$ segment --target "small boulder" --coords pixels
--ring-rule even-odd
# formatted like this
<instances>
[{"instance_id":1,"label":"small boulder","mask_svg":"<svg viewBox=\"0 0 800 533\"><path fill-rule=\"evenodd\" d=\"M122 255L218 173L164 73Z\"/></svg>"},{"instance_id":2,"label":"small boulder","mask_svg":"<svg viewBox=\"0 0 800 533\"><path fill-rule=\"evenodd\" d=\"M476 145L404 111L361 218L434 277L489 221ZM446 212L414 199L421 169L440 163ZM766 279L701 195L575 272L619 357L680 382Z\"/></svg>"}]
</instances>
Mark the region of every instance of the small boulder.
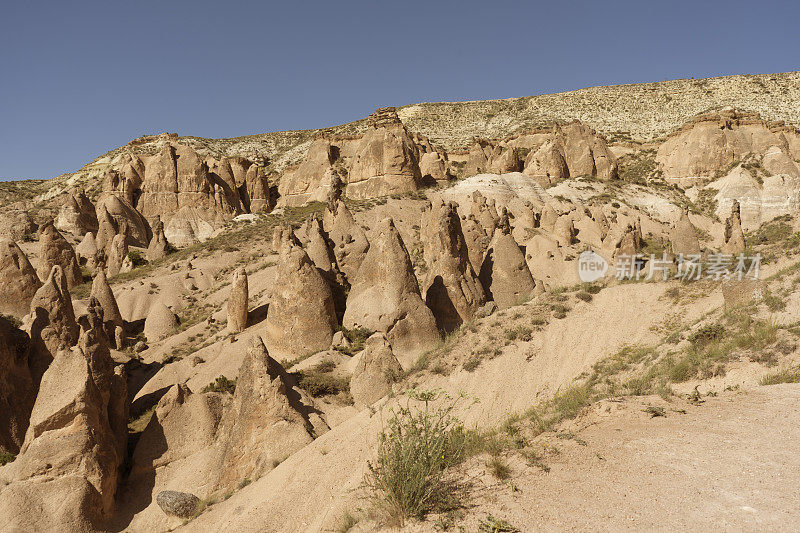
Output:
<instances>
[{"instance_id":1,"label":"small boulder","mask_svg":"<svg viewBox=\"0 0 800 533\"><path fill-rule=\"evenodd\" d=\"M166 514L185 519L190 518L199 510L201 502L198 497L190 493L167 490L158 493L156 497L156 501L159 506Z\"/></svg>"},{"instance_id":2,"label":"small boulder","mask_svg":"<svg viewBox=\"0 0 800 533\"><path fill-rule=\"evenodd\" d=\"M375 333L365 341L365 348L351 378L350 389L355 403L370 405L389 393L394 382L402 371L401 367L391 348L390 344L382 333Z\"/></svg>"}]
</instances>

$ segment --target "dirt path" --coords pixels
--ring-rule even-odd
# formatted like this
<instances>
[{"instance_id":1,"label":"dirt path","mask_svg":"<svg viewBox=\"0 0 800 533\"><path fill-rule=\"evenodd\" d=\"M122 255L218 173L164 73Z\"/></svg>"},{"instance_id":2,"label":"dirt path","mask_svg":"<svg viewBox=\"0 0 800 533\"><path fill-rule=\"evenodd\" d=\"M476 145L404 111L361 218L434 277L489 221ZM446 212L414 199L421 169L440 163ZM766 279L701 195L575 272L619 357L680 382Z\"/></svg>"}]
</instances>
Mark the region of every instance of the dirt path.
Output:
<instances>
[{"instance_id":1,"label":"dirt path","mask_svg":"<svg viewBox=\"0 0 800 533\"><path fill-rule=\"evenodd\" d=\"M726 392L698 406L666 404L657 398L638 398L619 403L602 402L575 424L581 440L563 440L560 454L549 460L550 473L512 462L516 473L512 481L518 490L513 493L507 482L490 481L489 476L478 474L478 497L464 524L466 531L474 531L488 514L504 519L523 531L614 531L691 530L722 531L796 531L800 519L800 384L762 387L746 392ZM652 418L641 409L654 402L666 406L666 417ZM686 409L685 415L674 410Z\"/></svg>"}]
</instances>

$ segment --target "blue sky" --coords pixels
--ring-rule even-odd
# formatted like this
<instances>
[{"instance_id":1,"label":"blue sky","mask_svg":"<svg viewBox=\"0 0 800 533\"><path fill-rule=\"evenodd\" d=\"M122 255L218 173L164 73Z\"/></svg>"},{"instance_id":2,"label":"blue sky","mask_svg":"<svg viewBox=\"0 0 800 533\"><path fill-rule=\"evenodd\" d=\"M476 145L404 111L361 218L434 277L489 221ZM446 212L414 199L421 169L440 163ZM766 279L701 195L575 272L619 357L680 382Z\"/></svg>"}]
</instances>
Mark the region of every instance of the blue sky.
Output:
<instances>
[{"instance_id":1,"label":"blue sky","mask_svg":"<svg viewBox=\"0 0 800 533\"><path fill-rule=\"evenodd\" d=\"M783 72L800 69L800 34L797 30L800 2L681 1L463 2L353 2L136 1L107 1L6 2L0 16L0 178L47 178L78 169L89 160L140 135L167 131L207 137L228 137L279 130L324 127L363 118L376 107L420 102L490 99L565 91L589 86L735 74Z\"/></svg>"}]
</instances>

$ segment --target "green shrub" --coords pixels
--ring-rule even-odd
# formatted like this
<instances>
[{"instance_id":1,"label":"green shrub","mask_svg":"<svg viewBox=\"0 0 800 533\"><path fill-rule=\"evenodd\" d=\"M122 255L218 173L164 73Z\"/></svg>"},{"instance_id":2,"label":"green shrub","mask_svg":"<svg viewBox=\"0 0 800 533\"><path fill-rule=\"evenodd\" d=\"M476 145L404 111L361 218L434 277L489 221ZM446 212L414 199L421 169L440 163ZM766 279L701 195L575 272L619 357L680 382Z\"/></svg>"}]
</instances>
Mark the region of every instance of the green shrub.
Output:
<instances>
[{"instance_id":1,"label":"green shrub","mask_svg":"<svg viewBox=\"0 0 800 533\"><path fill-rule=\"evenodd\" d=\"M128 252L128 257L135 268L136 267L141 266L146 264L147 260L141 255L140 251L136 250L132 250Z\"/></svg>"},{"instance_id":2,"label":"green shrub","mask_svg":"<svg viewBox=\"0 0 800 533\"><path fill-rule=\"evenodd\" d=\"M444 478L446 469L463 459L466 439L463 424L453 416L452 412L458 400L451 400L442 407L433 408L430 404L441 396L440 391L412 391L408 392L411 399L403 406L393 409L380 434L377 457L368 463L367 486L373 490L372 498L376 508L389 525L402 526L409 518L421 518L430 511L443 511L454 507L457 501L456 488ZM423 404L411 405L412 400Z\"/></svg>"},{"instance_id":3,"label":"green shrub","mask_svg":"<svg viewBox=\"0 0 800 533\"><path fill-rule=\"evenodd\" d=\"M4 451L0 451L0 466L3 466L8 463L13 462L16 457L16 455Z\"/></svg>"},{"instance_id":4,"label":"green shrub","mask_svg":"<svg viewBox=\"0 0 800 533\"><path fill-rule=\"evenodd\" d=\"M762 385L772 385L788 383L800 383L800 368L787 368L764 375L759 382Z\"/></svg>"},{"instance_id":5,"label":"green shrub","mask_svg":"<svg viewBox=\"0 0 800 533\"><path fill-rule=\"evenodd\" d=\"M224 376L225 375L221 375L215 379L215 381L207 385L203 388L201 392L217 392L231 394L235 393L236 380L231 380Z\"/></svg>"},{"instance_id":6,"label":"green shrub","mask_svg":"<svg viewBox=\"0 0 800 533\"><path fill-rule=\"evenodd\" d=\"M320 371L315 368L310 370L294 372L292 374L297 380L299 387L305 390L314 397L339 394L340 392L349 393L349 381L347 378L333 374L329 371Z\"/></svg>"}]
</instances>

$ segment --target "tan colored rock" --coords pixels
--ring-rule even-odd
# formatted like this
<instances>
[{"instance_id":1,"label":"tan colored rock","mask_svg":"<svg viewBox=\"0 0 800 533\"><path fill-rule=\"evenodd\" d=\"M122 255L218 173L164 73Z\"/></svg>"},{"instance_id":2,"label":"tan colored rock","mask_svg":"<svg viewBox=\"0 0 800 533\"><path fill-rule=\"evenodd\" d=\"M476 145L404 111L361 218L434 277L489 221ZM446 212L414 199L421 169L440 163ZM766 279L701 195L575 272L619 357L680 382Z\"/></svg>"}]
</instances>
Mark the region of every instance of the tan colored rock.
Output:
<instances>
[{"instance_id":1,"label":"tan colored rock","mask_svg":"<svg viewBox=\"0 0 800 533\"><path fill-rule=\"evenodd\" d=\"M544 186L550 185L569 177L569 170L563 154L562 150L554 144L553 140L548 140L535 150L530 151L525 161L523 173L534 178Z\"/></svg>"},{"instance_id":2,"label":"tan colored rock","mask_svg":"<svg viewBox=\"0 0 800 533\"><path fill-rule=\"evenodd\" d=\"M33 381L28 366L29 345L30 341L28 335L20 330L4 317L0 316L0 452L16 454L23 443L33 405L36 395L36 385Z\"/></svg>"},{"instance_id":3,"label":"tan colored rock","mask_svg":"<svg viewBox=\"0 0 800 533\"><path fill-rule=\"evenodd\" d=\"M81 192L75 195L67 195L65 201L60 210L55 223L56 228L62 231L66 231L76 236L81 236L89 232L96 232L98 229L98 223L95 210L95 207L82 191Z\"/></svg>"},{"instance_id":4,"label":"tan colored rock","mask_svg":"<svg viewBox=\"0 0 800 533\"><path fill-rule=\"evenodd\" d=\"M402 372L402 368L392 351L391 345L382 333L375 333L366 340L363 353L354 370L350 382L350 390L354 400L357 404L370 405L374 403L391 392L392 384Z\"/></svg>"},{"instance_id":5,"label":"tan colored rock","mask_svg":"<svg viewBox=\"0 0 800 533\"><path fill-rule=\"evenodd\" d=\"M128 257L127 231L123 225L123 232L114 236L108 249L107 255L106 270L109 277L115 276L123 271L123 264Z\"/></svg>"},{"instance_id":6,"label":"tan colored rock","mask_svg":"<svg viewBox=\"0 0 800 533\"><path fill-rule=\"evenodd\" d=\"M769 125L756 114L742 112L730 109L723 110L698 116L667 138L658 149L656 160L661 166L665 178L669 180L683 180L701 177L705 178L713 176L728 169L736 161L742 161L750 154L763 155L776 148L782 156L773 151L767 159L767 165L776 170L795 172L792 160L797 159L798 154L793 153L781 128Z\"/></svg>"},{"instance_id":7,"label":"tan colored rock","mask_svg":"<svg viewBox=\"0 0 800 533\"><path fill-rule=\"evenodd\" d=\"M319 138L312 142L302 162L298 168L284 173L281 177L278 187L281 205L293 206L302 205L311 201L325 201L330 190L332 178L335 172L333 167L338 155L338 148L325 138Z\"/></svg>"},{"instance_id":8,"label":"tan colored rock","mask_svg":"<svg viewBox=\"0 0 800 533\"><path fill-rule=\"evenodd\" d=\"M113 227L117 229L115 234L119 232L122 227L127 227L128 231L127 244L132 246L145 247L148 245L151 235L150 228L145 218L130 204L124 200L114 195L108 195L98 202L97 212L99 213L105 210L114 222ZM107 221L103 221L104 226L108 226Z\"/></svg>"},{"instance_id":9,"label":"tan colored rock","mask_svg":"<svg viewBox=\"0 0 800 533\"><path fill-rule=\"evenodd\" d=\"M124 327L124 323L115 297L107 280L105 273L102 269L99 269L93 281L90 296L96 299L102 308L105 330L110 339L116 340L115 329L118 327ZM115 346L120 350L122 345L115 342Z\"/></svg>"},{"instance_id":10,"label":"tan colored rock","mask_svg":"<svg viewBox=\"0 0 800 533\"><path fill-rule=\"evenodd\" d=\"M271 209L270 188L269 181L262 166L258 164L254 164L249 167L246 176L247 189L249 193L249 209L250 213L269 213Z\"/></svg>"},{"instance_id":11,"label":"tan colored rock","mask_svg":"<svg viewBox=\"0 0 800 533\"><path fill-rule=\"evenodd\" d=\"M98 251L102 253L105 257L113 239L119 229L116 221L109 213L104 205L98 205L97 210L98 225L99 229L95 237L95 241Z\"/></svg>"},{"instance_id":12,"label":"tan colored rock","mask_svg":"<svg viewBox=\"0 0 800 533\"><path fill-rule=\"evenodd\" d=\"M11 209L0 213L0 238L21 241L25 239L31 239L36 233L38 228L30 215L27 211Z\"/></svg>"},{"instance_id":13,"label":"tan colored rock","mask_svg":"<svg viewBox=\"0 0 800 533\"><path fill-rule=\"evenodd\" d=\"M168 243L165 236L163 223L161 222L160 217L158 217L152 229L152 236L146 252L146 259L150 262L162 259L168 255Z\"/></svg>"},{"instance_id":14,"label":"tan colored rock","mask_svg":"<svg viewBox=\"0 0 800 533\"><path fill-rule=\"evenodd\" d=\"M343 326L349 329L363 327L370 331L384 333L403 363L408 364L417 356L434 345L440 338L433 314L420 297L419 286L408 252L391 218L383 220L376 230L375 237L352 283L343 320Z\"/></svg>"},{"instance_id":15,"label":"tan colored rock","mask_svg":"<svg viewBox=\"0 0 800 533\"><path fill-rule=\"evenodd\" d=\"M672 252L677 255L682 254L685 256L697 254L700 254L701 250L696 228L694 227L689 218L688 209L684 210L673 231L672 242Z\"/></svg>"},{"instance_id":16,"label":"tan colored rock","mask_svg":"<svg viewBox=\"0 0 800 533\"><path fill-rule=\"evenodd\" d=\"M98 267L99 261L99 252L94 234L91 232L87 232L80 243L74 248L80 265L85 265L89 272L95 273Z\"/></svg>"},{"instance_id":17,"label":"tan colored rock","mask_svg":"<svg viewBox=\"0 0 800 533\"><path fill-rule=\"evenodd\" d=\"M337 325L334 301L331 289L290 230L283 233L277 269L277 277L279 281L274 287L272 298L268 308L266 320L266 341L271 351L280 357L291 358L324 350L330 346L332 337Z\"/></svg>"},{"instance_id":18,"label":"tan colored rock","mask_svg":"<svg viewBox=\"0 0 800 533\"><path fill-rule=\"evenodd\" d=\"M435 232L423 241L425 262L428 267L423 292L427 306L432 310L439 329L446 332L454 331L464 322L472 319L477 309L486 302L482 286L470 263L468 249L462 231L459 217L453 204L449 204L441 209L437 221L427 224L435 228Z\"/></svg>"},{"instance_id":19,"label":"tan colored rock","mask_svg":"<svg viewBox=\"0 0 800 533\"><path fill-rule=\"evenodd\" d=\"M535 283L526 263L524 254L512 236L506 218L495 231L483 261L479 276L487 298L494 301L500 309L508 308L522 303L531 297L535 287Z\"/></svg>"},{"instance_id":20,"label":"tan colored rock","mask_svg":"<svg viewBox=\"0 0 800 533\"><path fill-rule=\"evenodd\" d=\"M483 258L491 240L491 237L486 232L483 227L473 215L470 214L461 218L461 226L468 252L469 259L474 271L478 272L482 264Z\"/></svg>"},{"instance_id":21,"label":"tan colored rock","mask_svg":"<svg viewBox=\"0 0 800 533\"><path fill-rule=\"evenodd\" d=\"M297 394L293 392L291 379L280 364L270 356L260 338L255 337L239 370L237 384L232 403L223 415L218 431L218 438L221 451L221 473L217 486L224 489L234 489L242 479L257 479L295 451L309 444L313 439L311 426L306 415L304 406L299 402Z\"/></svg>"},{"instance_id":22,"label":"tan colored rock","mask_svg":"<svg viewBox=\"0 0 800 533\"><path fill-rule=\"evenodd\" d=\"M156 342L172 334L178 325L178 320L174 313L162 302L158 302L152 306L145 321L144 330L144 334L149 342Z\"/></svg>"},{"instance_id":23,"label":"tan colored rock","mask_svg":"<svg viewBox=\"0 0 800 533\"><path fill-rule=\"evenodd\" d=\"M513 172L519 172L523 170L523 162L520 160L516 150L512 147L508 146L497 146L494 150L488 165L488 172L495 174L503 174Z\"/></svg>"},{"instance_id":24,"label":"tan colored rock","mask_svg":"<svg viewBox=\"0 0 800 533\"><path fill-rule=\"evenodd\" d=\"M15 242L11 240L1 239L0 244L0 314L8 314L20 318L26 315L30 309L30 303L37 290L41 285L39 278L27 257Z\"/></svg>"},{"instance_id":25,"label":"tan colored rock","mask_svg":"<svg viewBox=\"0 0 800 533\"><path fill-rule=\"evenodd\" d=\"M445 183L452 178L448 169L446 156L436 151L431 151L421 155L419 161L420 173L424 184Z\"/></svg>"},{"instance_id":26,"label":"tan colored rock","mask_svg":"<svg viewBox=\"0 0 800 533\"><path fill-rule=\"evenodd\" d=\"M59 266L54 266L45 282L36 292L30 304L31 314L30 334L32 350L29 364L34 382L38 383L44 373L57 352L68 349L78 341L80 331L76 321L71 299L66 283L63 272Z\"/></svg>"},{"instance_id":27,"label":"tan colored rock","mask_svg":"<svg viewBox=\"0 0 800 533\"><path fill-rule=\"evenodd\" d=\"M730 216L726 219L724 231L724 243L722 247L723 253L732 254L736 254L743 253L746 248L742 227L739 202L734 200L731 210Z\"/></svg>"},{"instance_id":28,"label":"tan colored rock","mask_svg":"<svg viewBox=\"0 0 800 533\"><path fill-rule=\"evenodd\" d=\"M589 127L577 121L555 126L545 142L530 151L526 159L524 173L534 178L543 185L548 185L569 177L589 176L604 180L616 179L618 172L618 164L615 157L608 148L605 140Z\"/></svg>"},{"instance_id":29,"label":"tan colored rock","mask_svg":"<svg viewBox=\"0 0 800 533\"><path fill-rule=\"evenodd\" d=\"M470 146L467 163L465 167L465 176L469 177L487 172L488 168L488 163L492 148L489 142L483 139L476 139L474 143Z\"/></svg>"},{"instance_id":30,"label":"tan colored rock","mask_svg":"<svg viewBox=\"0 0 800 533\"><path fill-rule=\"evenodd\" d=\"M114 512L114 498L123 457L119 452L126 442L119 442L113 428L127 423L114 418L122 414L111 408L111 393L115 383L115 373L101 321L90 306L89 329L83 332L77 346L59 352L42 378L38 395L34 405L24 443L17 458L0 471L0 514L4 519L3 527L10 530L31 531L57 530L72 531L104 530Z\"/></svg>"},{"instance_id":31,"label":"tan colored rock","mask_svg":"<svg viewBox=\"0 0 800 533\"><path fill-rule=\"evenodd\" d=\"M351 283L367 253L370 246L364 231L356 222L351 213L343 201L337 200L329 204L324 216L324 227L333 246L333 251L339 269Z\"/></svg>"},{"instance_id":32,"label":"tan colored rock","mask_svg":"<svg viewBox=\"0 0 800 533\"><path fill-rule=\"evenodd\" d=\"M241 267L235 271L232 279L230 292L228 297L227 306L227 328L230 333L237 333L242 331L247 327L248 311L248 279L245 267Z\"/></svg>"},{"instance_id":33,"label":"tan colored rock","mask_svg":"<svg viewBox=\"0 0 800 533\"><path fill-rule=\"evenodd\" d=\"M472 196L473 202L471 208L471 213L479 223L480 223L487 235L492 234L498 222L498 216L495 209L491 208L485 196L478 191L475 191Z\"/></svg>"},{"instance_id":34,"label":"tan colored rock","mask_svg":"<svg viewBox=\"0 0 800 533\"><path fill-rule=\"evenodd\" d=\"M68 288L73 288L83 282L82 275L74 249L54 226L51 220L40 227L39 234L38 264L37 271L40 279L46 279L53 266L59 265L66 277Z\"/></svg>"},{"instance_id":35,"label":"tan colored rock","mask_svg":"<svg viewBox=\"0 0 800 533\"><path fill-rule=\"evenodd\" d=\"M383 108L375 111L368 119L370 127L359 143L349 169L346 193L349 198L370 198L385 195L411 192L421 188L421 176L419 166L417 149L412 138L399 119L394 108Z\"/></svg>"},{"instance_id":36,"label":"tan colored rock","mask_svg":"<svg viewBox=\"0 0 800 533\"><path fill-rule=\"evenodd\" d=\"M576 231L571 214L566 214L559 217L554 224L552 234L560 246L569 246L575 243L576 237Z\"/></svg>"}]
</instances>

